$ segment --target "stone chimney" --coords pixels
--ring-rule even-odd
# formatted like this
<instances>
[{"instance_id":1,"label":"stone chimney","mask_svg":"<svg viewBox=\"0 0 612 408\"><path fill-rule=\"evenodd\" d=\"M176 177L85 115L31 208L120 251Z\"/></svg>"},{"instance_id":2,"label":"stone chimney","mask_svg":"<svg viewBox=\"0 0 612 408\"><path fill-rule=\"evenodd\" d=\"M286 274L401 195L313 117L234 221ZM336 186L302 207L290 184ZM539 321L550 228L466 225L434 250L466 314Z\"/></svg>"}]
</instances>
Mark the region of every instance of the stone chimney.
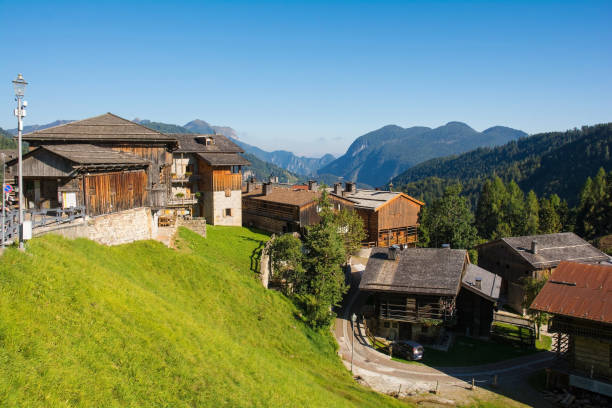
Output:
<instances>
[{"instance_id":1,"label":"stone chimney","mask_svg":"<svg viewBox=\"0 0 612 408\"><path fill-rule=\"evenodd\" d=\"M399 253L400 249L398 245L393 245L388 248L388 259L391 260L395 260L399 259Z\"/></svg>"},{"instance_id":2,"label":"stone chimney","mask_svg":"<svg viewBox=\"0 0 612 408\"><path fill-rule=\"evenodd\" d=\"M263 183L262 186L262 193L265 197L266 196L271 193L272 189L272 186L270 182L266 183Z\"/></svg>"},{"instance_id":3,"label":"stone chimney","mask_svg":"<svg viewBox=\"0 0 612 408\"><path fill-rule=\"evenodd\" d=\"M313 191L318 189L318 184L317 182L313 180L309 180L308 183L308 190L309 190Z\"/></svg>"},{"instance_id":4,"label":"stone chimney","mask_svg":"<svg viewBox=\"0 0 612 408\"><path fill-rule=\"evenodd\" d=\"M255 179L254 177L247 179L246 188L246 193L250 193L250 192L254 191L255 187Z\"/></svg>"},{"instance_id":5,"label":"stone chimney","mask_svg":"<svg viewBox=\"0 0 612 408\"><path fill-rule=\"evenodd\" d=\"M339 195L341 195L342 191L342 184L340 183L334 183L333 190L334 194Z\"/></svg>"},{"instance_id":6,"label":"stone chimney","mask_svg":"<svg viewBox=\"0 0 612 408\"><path fill-rule=\"evenodd\" d=\"M535 240L533 240L531 244L531 251L533 254L537 254L539 249L539 246L537 241Z\"/></svg>"},{"instance_id":7,"label":"stone chimney","mask_svg":"<svg viewBox=\"0 0 612 408\"><path fill-rule=\"evenodd\" d=\"M476 277L475 280L475 288L480 289L482 289L482 285L481 284L482 282L482 278L480 277Z\"/></svg>"},{"instance_id":8,"label":"stone chimney","mask_svg":"<svg viewBox=\"0 0 612 408\"><path fill-rule=\"evenodd\" d=\"M346 187L345 189L347 193L354 193L357 191L356 186L357 185L353 182L346 182Z\"/></svg>"}]
</instances>

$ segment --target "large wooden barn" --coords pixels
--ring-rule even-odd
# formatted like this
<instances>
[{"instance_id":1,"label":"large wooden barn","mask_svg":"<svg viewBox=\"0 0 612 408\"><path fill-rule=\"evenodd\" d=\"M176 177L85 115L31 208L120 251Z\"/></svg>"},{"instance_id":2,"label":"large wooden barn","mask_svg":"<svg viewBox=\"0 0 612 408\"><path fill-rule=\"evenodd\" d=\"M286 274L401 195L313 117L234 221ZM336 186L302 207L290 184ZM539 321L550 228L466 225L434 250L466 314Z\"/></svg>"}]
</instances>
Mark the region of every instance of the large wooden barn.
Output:
<instances>
[{"instance_id":1,"label":"large wooden barn","mask_svg":"<svg viewBox=\"0 0 612 408\"><path fill-rule=\"evenodd\" d=\"M172 152L177 146L176 139L114 115L109 113L99 116L37 131L24 135L23 139L29 143L31 151L24 156L24 192L27 208L52 208L60 206L66 207L84 205L88 215L97 215L145 206L154 209L165 208L170 191L170 169L172 162ZM17 177L17 162L11 161L9 170L12 176Z\"/></svg>"},{"instance_id":2,"label":"large wooden barn","mask_svg":"<svg viewBox=\"0 0 612 408\"><path fill-rule=\"evenodd\" d=\"M320 222L319 213L321 209L318 203L321 193L317 188L315 183L310 183L310 190L294 189L288 186L275 186L269 182L254 188L250 182L247 191L243 196L243 225L252 226L274 233L303 232L306 227ZM335 210L354 209L354 202L332 193L328 197Z\"/></svg>"},{"instance_id":3,"label":"large wooden barn","mask_svg":"<svg viewBox=\"0 0 612 408\"><path fill-rule=\"evenodd\" d=\"M41 145L23 156L24 195L26 208L67 208L84 206L86 214L94 216L145 206L148 202L147 177L146 170L149 166L149 162L135 155L88 144ZM17 177L17 160L12 160L9 164L7 176Z\"/></svg>"},{"instance_id":4,"label":"large wooden barn","mask_svg":"<svg viewBox=\"0 0 612 408\"><path fill-rule=\"evenodd\" d=\"M353 201L356 210L363 220L367 235L363 245L370 247L387 247L393 245L405 245L414 246L418 241L418 233L419 213L424 203L412 197L400 192L373 190L357 189L355 183L346 183L346 189L342 191L341 184L337 183L332 190L335 194Z\"/></svg>"},{"instance_id":5,"label":"large wooden barn","mask_svg":"<svg viewBox=\"0 0 612 408\"><path fill-rule=\"evenodd\" d=\"M240 154L244 151L228 138L222 135L196 135L177 134L173 135L179 143L179 148L173 152L173 160L171 172L172 182L172 194L168 205L177 209L182 208L194 215L206 217L207 221L214 225L223 225L238 226L242 225L242 166L251 164Z\"/></svg>"},{"instance_id":6,"label":"large wooden barn","mask_svg":"<svg viewBox=\"0 0 612 408\"><path fill-rule=\"evenodd\" d=\"M587 264L572 262L561 262L530 306L531 309L552 315L548 324L548 331L556 336L556 352L570 363L566 373L569 385L604 394L612 397L612 266Z\"/></svg>"}]
</instances>

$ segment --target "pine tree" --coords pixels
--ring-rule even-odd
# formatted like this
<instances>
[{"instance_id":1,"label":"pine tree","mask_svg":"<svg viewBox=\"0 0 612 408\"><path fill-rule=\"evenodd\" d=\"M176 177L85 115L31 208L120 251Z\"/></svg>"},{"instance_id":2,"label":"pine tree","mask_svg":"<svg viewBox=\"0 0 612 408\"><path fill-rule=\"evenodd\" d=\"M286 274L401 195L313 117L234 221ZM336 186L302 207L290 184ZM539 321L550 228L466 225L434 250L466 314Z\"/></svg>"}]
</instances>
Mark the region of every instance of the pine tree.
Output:
<instances>
[{"instance_id":1,"label":"pine tree","mask_svg":"<svg viewBox=\"0 0 612 408\"><path fill-rule=\"evenodd\" d=\"M525 210L525 224L524 235L534 235L538 233L539 227L539 206L537 197L534 191L530 190L527 196Z\"/></svg>"},{"instance_id":2,"label":"pine tree","mask_svg":"<svg viewBox=\"0 0 612 408\"><path fill-rule=\"evenodd\" d=\"M539 221L540 229L540 233L544 234L548 234L560 232L562 227L561 224L561 220L551 199L547 198L542 198L540 202Z\"/></svg>"},{"instance_id":3,"label":"pine tree","mask_svg":"<svg viewBox=\"0 0 612 408\"><path fill-rule=\"evenodd\" d=\"M499 177L495 176L493 179L485 181L478 201L475 220L475 224L478 230L479 235L486 239L493 239L498 237L498 233L506 228L499 228L498 223L505 219L504 214L504 208L508 200L508 193L506 187L503 182Z\"/></svg>"}]
</instances>

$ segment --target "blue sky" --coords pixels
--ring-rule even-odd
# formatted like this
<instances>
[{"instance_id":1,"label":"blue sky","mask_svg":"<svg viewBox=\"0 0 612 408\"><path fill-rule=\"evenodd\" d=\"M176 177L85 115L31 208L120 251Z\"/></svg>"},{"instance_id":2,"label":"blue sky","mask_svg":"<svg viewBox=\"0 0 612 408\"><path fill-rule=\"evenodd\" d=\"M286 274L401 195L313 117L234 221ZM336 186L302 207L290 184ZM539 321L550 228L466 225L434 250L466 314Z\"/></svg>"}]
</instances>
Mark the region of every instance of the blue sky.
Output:
<instances>
[{"instance_id":1,"label":"blue sky","mask_svg":"<svg viewBox=\"0 0 612 408\"><path fill-rule=\"evenodd\" d=\"M388 124L438 126L453 120L464 121L479 131L494 125L506 125L532 133L612 121L612 1L438 2L155 2L111 2L14 1L0 0L0 74L4 115L0 114L0 127L14 128L12 81L19 71L30 82L25 99L30 103L26 124L45 123L58 119L81 119L109 111L130 119L135 117L180 124L196 118L235 128L243 140L269 150L282 148L306 155L342 154L355 137Z\"/></svg>"}]
</instances>

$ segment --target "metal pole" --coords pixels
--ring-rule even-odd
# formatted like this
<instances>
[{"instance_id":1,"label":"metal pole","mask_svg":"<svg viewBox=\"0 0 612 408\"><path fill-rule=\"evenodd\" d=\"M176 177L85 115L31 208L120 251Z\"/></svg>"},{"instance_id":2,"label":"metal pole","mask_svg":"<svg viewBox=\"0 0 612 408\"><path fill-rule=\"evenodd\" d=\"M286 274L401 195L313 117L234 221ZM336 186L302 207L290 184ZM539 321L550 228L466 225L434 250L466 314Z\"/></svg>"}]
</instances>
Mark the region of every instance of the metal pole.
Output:
<instances>
[{"instance_id":1,"label":"metal pole","mask_svg":"<svg viewBox=\"0 0 612 408\"><path fill-rule=\"evenodd\" d=\"M17 107L18 125L18 177L19 199L19 211L18 215L19 231L19 247L22 251L24 247L22 236L24 216L23 211L23 205L24 197L23 193L22 164L23 166L22 159L22 108L21 97L17 95L18 109Z\"/></svg>"},{"instance_id":2,"label":"metal pole","mask_svg":"<svg viewBox=\"0 0 612 408\"><path fill-rule=\"evenodd\" d=\"M352 338L352 342L351 361L351 373L353 373L353 364L354 346L354 339L355 335L354 330L354 324L355 323L351 322L351 326L352 332L351 331Z\"/></svg>"},{"instance_id":3,"label":"metal pole","mask_svg":"<svg viewBox=\"0 0 612 408\"><path fill-rule=\"evenodd\" d=\"M6 221L5 212L6 197L6 193L4 189L6 184L5 183L5 174L6 170L5 161L5 155L1 153L3 165L3 172L2 195L2 229L1 246L3 250L5 246Z\"/></svg>"}]
</instances>

